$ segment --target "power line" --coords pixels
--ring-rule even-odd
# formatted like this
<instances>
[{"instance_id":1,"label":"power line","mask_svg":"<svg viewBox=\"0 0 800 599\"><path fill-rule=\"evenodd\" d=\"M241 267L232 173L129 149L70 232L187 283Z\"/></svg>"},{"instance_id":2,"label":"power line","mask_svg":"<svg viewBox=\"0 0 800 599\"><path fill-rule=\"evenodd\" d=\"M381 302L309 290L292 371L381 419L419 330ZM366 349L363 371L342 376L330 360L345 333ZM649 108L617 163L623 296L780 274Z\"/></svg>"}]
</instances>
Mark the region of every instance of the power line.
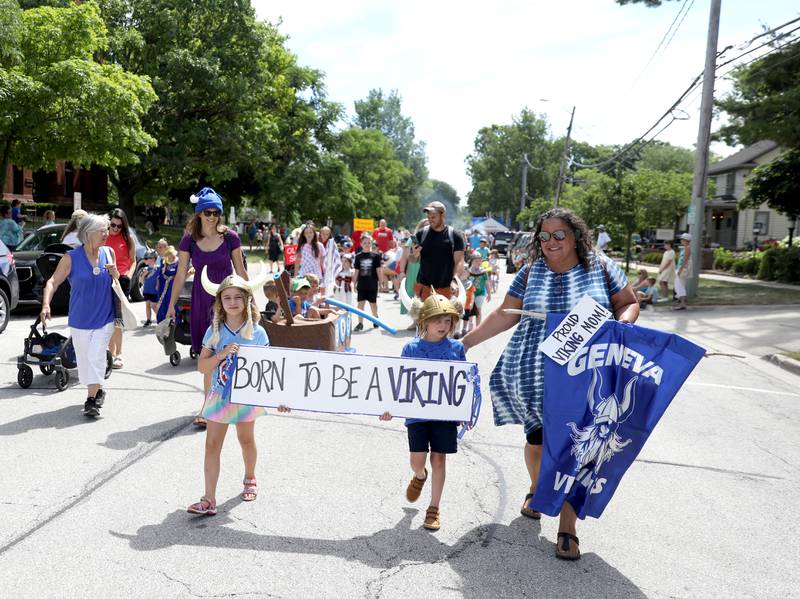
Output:
<instances>
[{"instance_id":1,"label":"power line","mask_svg":"<svg viewBox=\"0 0 800 599\"><path fill-rule=\"evenodd\" d=\"M635 79L633 84L635 85L644 74L651 63L655 59L664 43L681 15L689 0L684 0L678 12L675 16L669 27L662 37L657 47L651 55L639 74ZM692 0L693 4L694 0Z\"/></svg>"}]
</instances>

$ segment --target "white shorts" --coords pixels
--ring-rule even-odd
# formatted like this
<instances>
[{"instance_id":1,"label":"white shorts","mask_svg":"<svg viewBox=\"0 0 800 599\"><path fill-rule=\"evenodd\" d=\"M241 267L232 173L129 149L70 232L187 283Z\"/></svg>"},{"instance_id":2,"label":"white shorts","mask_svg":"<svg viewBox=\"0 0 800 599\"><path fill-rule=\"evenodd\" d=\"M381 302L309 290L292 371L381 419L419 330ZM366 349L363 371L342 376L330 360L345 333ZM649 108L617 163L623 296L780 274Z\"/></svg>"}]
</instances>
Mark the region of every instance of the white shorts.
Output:
<instances>
[{"instance_id":1,"label":"white shorts","mask_svg":"<svg viewBox=\"0 0 800 599\"><path fill-rule=\"evenodd\" d=\"M114 323L112 322L99 329L83 329L71 328L72 341L75 351L80 383L84 385L103 385L107 363L106 354L109 342L114 330Z\"/></svg>"},{"instance_id":2,"label":"white shorts","mask_svg":"<svg viewBox=\"0 0 800 599\"><path fill-rule=\"evenodd\" d=\"M687 294L686 285L687 279L679 276L676 276L674 283L674 287L675 293L677 297L685 297Z\"/></svg>"},{"instance_id":3,"label":"white shorts","mask_svg":"<svg viewBox=\"0 0 800 599\"><path fill-rule=\"evenodd\" d=\"M485 295L477 295L475 296L474 297L474 304L478 311L480 311L481 310L483 306L487 296Z\"/></svg>"}]
</instances>

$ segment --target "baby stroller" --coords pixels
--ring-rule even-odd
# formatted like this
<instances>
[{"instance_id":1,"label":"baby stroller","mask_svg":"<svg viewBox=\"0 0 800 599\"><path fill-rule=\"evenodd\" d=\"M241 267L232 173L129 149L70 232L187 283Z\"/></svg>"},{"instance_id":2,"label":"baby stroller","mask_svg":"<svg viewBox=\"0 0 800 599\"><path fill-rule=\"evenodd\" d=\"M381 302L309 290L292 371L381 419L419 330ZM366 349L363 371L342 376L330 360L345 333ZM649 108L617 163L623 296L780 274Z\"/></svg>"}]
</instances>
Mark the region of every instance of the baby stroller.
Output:
<instances>
[{"instance_id":1,"label":"baby stroller","mask_svg":"<svg viewBox=\"0 0 800 599\"><path fill-rule=\"evenodd\" d=\"M55 373L56 388L61 392L68 386L70 378L69 370L77 367L75 352L71 339L55 332L47 333L46 326L43 322L41 334L38 328L41 321L38 316L30 328L30 332L24 341L24 350L17 360L18 373L17 380L20 388L29 388L33 381L33 372L32 365L38 366L43 375L48 376ZM110 376L113 362L111 353L107 351L106 356L107 360L105 374L106 379Z\"/></svg>"},{"instance_id":2,"label":"baby stroller","mask_svg":"<svg viewBox=\"0 0 800 599\"><path fill-rule=\"evenodd\" d=\"M181 355L176 347L176 343L191 346L190 322L192 281L186 281L175 305L175 320L170 324L168 329L164 327L160 336L157 330L157 338L164 348L165 354L169 356L171 366L177 367L181 361ZM199 355L190 348L190 358L195 359Z\"/></svg>"}]
</instances>

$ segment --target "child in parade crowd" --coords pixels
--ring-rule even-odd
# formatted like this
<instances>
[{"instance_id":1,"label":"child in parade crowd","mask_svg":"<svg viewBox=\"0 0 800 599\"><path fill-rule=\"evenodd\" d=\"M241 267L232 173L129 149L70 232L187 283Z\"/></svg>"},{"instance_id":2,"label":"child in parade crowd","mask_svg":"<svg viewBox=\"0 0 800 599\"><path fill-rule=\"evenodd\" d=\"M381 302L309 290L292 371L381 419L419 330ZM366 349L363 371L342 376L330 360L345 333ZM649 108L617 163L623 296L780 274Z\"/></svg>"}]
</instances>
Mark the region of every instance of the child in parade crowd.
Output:
<instances>
[{"instance_id":1,"label":"child in parade crowd","mask_svg":"<svg viewBox=\"0 0 800 599\"><path fill-rule=\"evenodd\" d=\"M312 307L316 309L318 318L324 318L333 311L325 302L326 297L320 291L320 277L312 273L308 273L304 276L309 282L311 286L308 297ZM316 317L312 315L311 318Z\"/></svg>"},{"instance_id":2,"label":"child in parade crowd","mask_svg":"<svg viewBox=\"0 0 800 599\"><path fill-rule=\"evenodd\" d=\"M342 268L336 277L336 287L335 298L347 304L352 304L353 277L352 258L350 254L345 254L341 256Z\"/></svg>"},{"instance_id":3,"label":"child in parade crowd","mask_svg":"<svg viewBox=\"0 0 800 599\"><path fill-rule=\"evenodd\" d=\"M288 300L289 306L293 316L301 316L310 319L318 319L320 316L318 311L309 300L311 288L310 282L304 277L293 280L291 289L293 293Z\"/></svg>"},{"instance_id":4,"label":"child in parade crowd","mask_svg":"<svg viewBox=\"0 0 800 599\"><path fill-rule=\"evenodd\" d=\"M427 509L423 527L430 530L439 530L441 523L439 507L446 477L446 455L457 453L457 440L458 422L434 421L408 418L405 423L409 442L410 460L413 475L406 489L406 499L414 503L419 497L428 477L426 465L430 451L432 485L430 505ZM466 361L464 346L461 342L451 339L461 313L461 308L457 300L451 300L434 292L419 306L419 300L415 300L412 312L419 311L418 322L419 336L405 345L401 357ZM388 411L378 418L385 421L391 420L392 416Z\"/></svg>"},{"instance_id":5,"label":"child in parade crowd","mask_svg":"<svg viewBox=\"0 0 800 599\"><path fill-rule=\"evenodd\" d=\"M636 292L641 308L645 308L647 304L655 304L658 300L658 287L655 277L648 277L647 282L647 286L641 288Z\"/></svg>"},{"instance_id":6,"label":"child in parade crowd","mask_svg":"<svg viewBox=\"0 0 800 599\"><path fill-rule=\"evenodd\" d=\"M480 254L482 260L488 260L490 254L489 243L487 237L482 237L480 240L480 244L476 251Z\"/></svg>"},{"instance_id":7,"label":"child in parade crowd","mask_svg":"<svg viewBox=\"0 0 800 599\"><path fill-rule=\"evenodd\" d=\"M217 514L216 488L220 471L220 455L229 424L235 424L244 462L243 501L252 501L257 498L258 488L255 473L257 450L254 435L254 420L265 413L265 408L230 403L230 387L225 384L231 375L229 371L235 362L235 356L241 345L268 346L269 342L265 330L258 324L259 312L253 297L253 289L262 285L263 281L249 282L234 274L227 277L219 284L211 283L204 268L202 283L206 292L215 296L211 326L206 330L198 363L198 371L212 374L212 383L200 414L207 420L204 465L205 493L199 501L186 508L189 513L211 516ZM281 406L278 411L288 411L287 407Z\"/></svg>"},{"instance_id":8,"label":"child in parade crowd","mask_svg":"<svg viewBox=\"0 0 800 599\"><path fill-rule=\"evenodd\" d=\"M468 291L468 299L469 309L465 308L465 312L463 318L461 337L462 337L473 328L479 325L481 321L481 313L482 307L485 301L491 301L491 291L489 287L489 276L482 264L482 257L478 252L474 252L470 259L470 265L468 271L468 280L470 284Z\"/></svg>"},{"instance_id":9,"label":"child in parade crowd","mask_svg":"<svg viewBox=\"0 0 800 599\"><path fill-rule=\"evenodd\" d=\"M263 291L266 298L268 300L264 310L261 313L263 318L274 323L280 321L280 308L278 302L278 295L276 283L274 279L268 279L263 286Z\"/></svg>"},{"instance_id":10,"label":"child in parade crowd","mask_svg":"<svg viewBox=\"0 0 800 599\"><path fill-rule=\"evenodd\" d=\"M372 251L373 243L372 237L366 234L361 237L361 244L363 251L356 255L353 273L353 282L357 292L357 307L362 311L366 302L369 302L372 315L378 318L377 298L379 283L378 273L381 266L381 254ZM359 321L353 331L363 331L363 317L359 316ZM373 328L378 328L377 324L373 322Z\"/></svg>"},{"instance_id":11,"label":"child in parade crowd","mask_svg":"<svg viewBox=\"0 0 800 599\"><path fill-rule=\"evenodd\" d=\"M492 293L497 293L499 282L499 250L491 250L489 257L489 266L490 270L489 275L490 286Z\"/></svg>"},{"instance_id":12,"label":"child in parade crowd","mask_svg":"<svg viewBox=\"0 0 800 599\"><path fill-rule=\"evenodd\" d=\"M158 256L155 251L148 251L144 258L144 266L141 270L140 276L142 281L142 293L145 301L146 315L146 319L142 326L149 327L152 323L153 312L157 313L158 297L157 288L158 276L158 272L156 268L156 263Z\"/></svg>"},{"instance_id":13,"label":"child in parade crowd","mask_svg":"<svg viewBox=\"0 0 800 599\"><path fill-rule=\"evenodd\" d=\"M158 323L162 321L166 318L170 296L171 297L174 279L177 273L179 264L177 250L171 245L166 248L162 257L162 266L159 272L159 278L157 284L157 292L159 296L157 314L156 318Z\"/></svg>"},{"instance_id":14,"label":"child in parade crowd","mask_svg":"<svg viewBox=\"0 0 800 599\"><path fill-rule=\"evenodd\" d=\"M649 274L646 269L639 269L637 272L637 279L632 286L634 291L637 292L642 288L648 286L648 278Z\"/></svg>"}]
</instances>

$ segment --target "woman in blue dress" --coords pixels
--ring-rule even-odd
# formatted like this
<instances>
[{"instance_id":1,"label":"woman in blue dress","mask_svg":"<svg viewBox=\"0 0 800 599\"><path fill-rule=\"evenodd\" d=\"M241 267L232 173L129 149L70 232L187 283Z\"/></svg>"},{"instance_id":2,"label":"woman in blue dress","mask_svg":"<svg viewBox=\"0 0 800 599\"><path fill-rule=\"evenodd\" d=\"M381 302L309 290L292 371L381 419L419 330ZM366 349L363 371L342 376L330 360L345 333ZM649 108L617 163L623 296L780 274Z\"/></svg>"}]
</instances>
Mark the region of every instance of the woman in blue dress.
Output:
<instances>
[{"instance_id":1,"label":"woman in blue dress","mask_svg":"<svg viewBox=\"0 0 800 599\"><path fill-rule=\"evenodd\" d=\"M593 251L589 231L583 220L569 210L556 208L541 215L536 224L531 249L532 261L518 272L501 306L461 340L467 349L519 324L491 375L489 385L492 398L495 425L523 424L526 437L523 457L532 483L521 509L522 515L538 520L542 515L530 506L538 479L542 452L542 402L544 394L544 359L539 347L545 336L545 322L539 319L506 313L504 309L521 309L539 312L569 312L585 294L613 312L616 320L633 323L639 316L639 304L626 276L616 263L600 252ZM580 557L576 532L576 514L571 505L565 501L560 517L555 556L574 561Z\"/></svg>"}]
</instances>

